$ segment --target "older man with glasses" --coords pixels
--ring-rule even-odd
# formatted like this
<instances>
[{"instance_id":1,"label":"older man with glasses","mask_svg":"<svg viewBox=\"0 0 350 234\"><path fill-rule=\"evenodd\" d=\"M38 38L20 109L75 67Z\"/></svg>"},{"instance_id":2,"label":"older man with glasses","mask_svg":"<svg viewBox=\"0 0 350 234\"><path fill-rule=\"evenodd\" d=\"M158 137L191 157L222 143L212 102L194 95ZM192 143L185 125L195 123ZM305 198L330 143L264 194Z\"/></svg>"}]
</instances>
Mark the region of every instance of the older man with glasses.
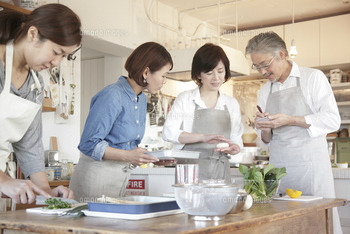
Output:
<instances>
[{"instance_id":1,"label":"older man with glasses","mask_svg":"<svg viewBox=\"0 0 350 234\"><path fill-rule=\"evenodd\" d=\"M284 194L286 188L300 190L306 195L321 196L327 198L335 198L334 182L328 150L326 137L327 133L338 130L340 126L340 116L332 90L326 77L321 71L315 69L300 67L294 62L288 60L288 52L284 41L275 32L266 32L258 35L249 40L246 50L246 55L250 55L253 64L252 69L256 70L269 80L261 89L258 96L258 106L263 110L256 113L255 126L262 141L270 146L270 162L277 167L286 167L287 175L281 180L280 192ZM334 233L342 233L337 210L334 207Z\"/></svg>"}]
</instances>

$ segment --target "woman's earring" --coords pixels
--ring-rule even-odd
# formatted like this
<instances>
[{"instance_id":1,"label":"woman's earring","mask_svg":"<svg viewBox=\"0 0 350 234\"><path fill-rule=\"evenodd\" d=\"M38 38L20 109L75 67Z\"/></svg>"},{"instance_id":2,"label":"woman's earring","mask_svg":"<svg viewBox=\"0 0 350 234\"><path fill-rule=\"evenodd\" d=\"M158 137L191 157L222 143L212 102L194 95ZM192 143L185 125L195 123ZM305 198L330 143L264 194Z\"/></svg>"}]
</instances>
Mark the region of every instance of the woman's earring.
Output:
<instances>
[{"instance_id":1,"label":"woman's earring","mask_svg":"<svg viewBox=\"0 0 350 234\"><path fill-rule=\"evenodd\" d=\"M147 83L146 79L144 79L143 82L146 83Z\"/></svg>"}]
</instances>

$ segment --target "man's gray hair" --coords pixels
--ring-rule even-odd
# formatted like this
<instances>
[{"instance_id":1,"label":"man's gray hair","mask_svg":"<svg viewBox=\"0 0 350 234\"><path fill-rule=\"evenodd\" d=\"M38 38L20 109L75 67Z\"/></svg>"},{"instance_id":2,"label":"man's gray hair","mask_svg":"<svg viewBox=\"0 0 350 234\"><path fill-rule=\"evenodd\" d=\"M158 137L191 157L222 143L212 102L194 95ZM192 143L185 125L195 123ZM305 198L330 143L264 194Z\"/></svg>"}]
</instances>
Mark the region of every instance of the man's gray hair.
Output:
<instances>
[{"instance_id":1,"label":"man's gray hair","mask_svg":"<svg viewBox=\"0 0 350 234\"><path fill-rule=\"evenodd\" d=\"M277 34L275 32L269 31L271 32L267 32L261 33L256 36L255 36L248 41L248 45L246 46L245 53L246 55L254 53L270 53L276 55L280 52L279 51L283 50L287 58L288 56L288 51L286 47L286 45L282 38Z\"/></svg>"}]
</instances>

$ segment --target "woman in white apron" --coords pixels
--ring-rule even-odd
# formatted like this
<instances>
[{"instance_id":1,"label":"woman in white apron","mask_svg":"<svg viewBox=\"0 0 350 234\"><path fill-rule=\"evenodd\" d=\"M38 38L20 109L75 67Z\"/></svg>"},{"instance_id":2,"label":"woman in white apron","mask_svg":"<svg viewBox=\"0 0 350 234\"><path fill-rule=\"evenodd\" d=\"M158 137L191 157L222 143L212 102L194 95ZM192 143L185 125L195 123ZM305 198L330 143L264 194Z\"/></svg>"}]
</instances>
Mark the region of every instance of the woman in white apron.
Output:
<instances>
[{"instance_id":1,"label":"woman in white apron","mask_svg":"<svg viewBox=\"0 0 350 234\"><path fill-rule=\"evenodd\" d=\"M43 156L42 135L41 110L43 84L42 78L37 72L52 66L57 66L63 57L71 53L81 43L80 24L79 17L68 8L60 4L49 4L38 8L28 15L5 9L0 13L0 28L1 32L0 43L0 110L0 191L11 198L17 203L30 203L34 201L36 192L47 197L56 196L73 197L72 192L62 186L51 191L46 176ZM25 177L32 180L15 180L4 174L11 146L15 154L20 167ZM56 22L58 17L63 17L64 21ZM54 32L48 28L55 28Z\"/></svg>"},{"instance_id":2,"label":"woman in white apron","mask_svg":"<svg viewBox=\"0 0 350 234\"><path fill-rule=\"evenodd\" d=\"M221 47L208 43L198 49L193 59L192 66L192 79L197 83L198 87L192 90L184 92L178 95L167 117L163 130L163 139L174 143L174 147L179 149L200 152L200 157L197 163L199 164L199 180L217 179L224 180L228 183L231 182L229 158L228 154L234 154L238 153L243 145L242 140L243 126L241 122L240 108L238 103L234 98L224 94L219 90L222 84L230 78L229 61ZM219 149L215 146L221 142L226 142L229 146Z\"/></svg>"},{"instance_id":3,"label":"woman in white apron","mask_svg":"<svg viewBox=\"0 0 350 234\"><path fill-rule=\"evenodd\" d=\"M270 162L277 167L286 167L288 173L281 181L280 192L284 194L286 188L300 190L306 195L315 195L327 198L335 198L334 184L326 138L327 133L338 130L340 123L340 118L335 99L327 79L321 71L300 67L295 63L287 60L288 53L284 41L276 34L272 32L260 34L249 41L246 50L246 54L250 54L253 64L252 68L258 71L269 80L259 91L258 104L265 113L257 112L256 122L255 126L259 131L262 141L270 144ZM337 210L334 207L334 233L342 233ZM258 119L267 116L269 121L259 121Z\"/></svg>"},{"instance_id":4,"label":"woman in white apron","mask_svg":"<svg viewBox=\"0 0 350 234\"><path fill-rule=\"evenodd\" d=\"M78 148L82 153L71 180L70 187L74 192L76 200L82 202L93 201L102 196L117 197L124 196L125 191L129 178L130 172L134 165L140 165L158 161L158 159L146 154L146 150L138 147L144 134L145 129L147 101L145 95L142 91L147 90L153 94L160 90L166 79L166 75L172 67L173 63L170 55L165 48L157 43L149 42L141 45L132 52L125 64L125 68L128 72L128 77L120 76L117 82L106 87L93 97L90 106L90 110Z\"/></svg>"}]
</instances>

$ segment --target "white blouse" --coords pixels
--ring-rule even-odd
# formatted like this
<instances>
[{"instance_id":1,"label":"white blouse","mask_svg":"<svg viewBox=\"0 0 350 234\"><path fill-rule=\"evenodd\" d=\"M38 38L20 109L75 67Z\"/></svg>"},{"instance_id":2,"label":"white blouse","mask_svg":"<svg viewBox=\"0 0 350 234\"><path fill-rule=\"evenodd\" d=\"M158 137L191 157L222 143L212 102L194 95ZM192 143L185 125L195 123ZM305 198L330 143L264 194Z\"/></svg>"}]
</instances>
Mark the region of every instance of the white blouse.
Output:
<instances>
[{"instance_id":1,"label":"white blouse","mask_svg":"<svg viewBox=\"0 0 350 234\"><path fill-rule=\"evenodd\" d=\"M306 123L311 125L307 130L310 136L311 137L327 136L325 134L335 131L339 129L341 121L338 108L330 85L326 77L322 71L310 68L300 67L293 61L291 73L284 83L275 82L272 87L272 92L275 92L297 86L297 77L300 77L300 84L302 92L313 113L309 115L305 116ZM266 103L270 92L271 82L269 81L260 89L258 96L258 104L264 112L266 108ZM260 137L261 131L257 130Z\"/></svg>"},{"instance_id":2,"label":"white blouse","mask_svg":"<svg viewBox=\"0 0 350 234\"><path fill-rule=\"evenodd\" d=\"M179 142L179 137L182 132L192 132L193 120L194 118L195 104L199 105L199 109L206 109L205 104L200 97L199 87L195 88L195 89L183 92L179 94L167 116L167 118L163 128L162 136L164 140L174 143L174 148L178 149L182 149L184 145ZM225 105L226 105L230 115L231 123L231 132L230 139L233 143L238 145L242 148L243 147L242 136L244 129L241 119L240 106L236 99L225 94L219 91L219 97L215 109L221 110L225 110Z\"/></svg>"}]
</instances>

